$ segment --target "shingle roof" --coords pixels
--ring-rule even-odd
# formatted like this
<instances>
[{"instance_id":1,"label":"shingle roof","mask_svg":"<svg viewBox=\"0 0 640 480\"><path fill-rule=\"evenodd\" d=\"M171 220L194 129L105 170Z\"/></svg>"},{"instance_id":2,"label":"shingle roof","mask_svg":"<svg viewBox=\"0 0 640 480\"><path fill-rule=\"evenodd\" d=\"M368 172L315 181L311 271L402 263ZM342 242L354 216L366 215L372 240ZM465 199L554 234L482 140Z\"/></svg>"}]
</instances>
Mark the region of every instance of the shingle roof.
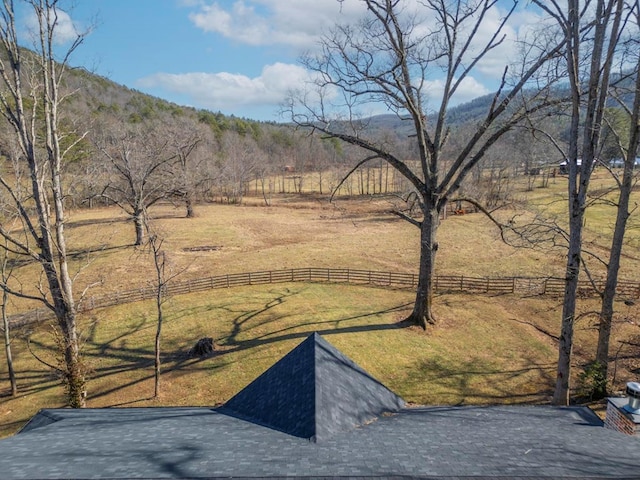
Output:
<instances>
[{"instance_id":1,"label":"shingle roof","mask_svg":"<svg viewBox=\"0 0 640 480\"><path fill-rule=\"evenodd\" d=\"M405 402L331 345L318 334L314 333L254 381L226 403L221 411L297 436L316 441L326 440L336 433L366 424L386 412L396 412L404 406Z\"/></svg>"},{"instance_id":2,"label":"shingle roof","mask_svg":"<svg viewBox=\"0 0 640 480\"><path fill-rule=\"evenodd\" d=\"M547 406L493 406L489 407L435 407L405 408L354 429L340 430L316 443L303 438L226 414L221 410L206 408L139 408L74 410L68 409L42 410L20 434L0 441L0 477L4 480L20 479L237 478L440 478L521 478L640 478L640 438L627 436L604 428L595 414L585 407L558 408ZM334 360L341 373L340 361Z\"/></svg>"}]
</instances>

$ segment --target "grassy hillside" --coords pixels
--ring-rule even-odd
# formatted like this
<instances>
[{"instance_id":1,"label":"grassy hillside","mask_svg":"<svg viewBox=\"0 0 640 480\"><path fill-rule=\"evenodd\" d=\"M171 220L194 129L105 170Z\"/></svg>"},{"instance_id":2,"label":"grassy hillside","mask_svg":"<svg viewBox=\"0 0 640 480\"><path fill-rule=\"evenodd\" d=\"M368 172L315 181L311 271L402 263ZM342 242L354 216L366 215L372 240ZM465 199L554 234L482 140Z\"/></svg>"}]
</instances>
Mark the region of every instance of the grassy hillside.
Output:
<instances>
[{"instance_id":1,"label":"grassy hillside","mask_svg":"<svg viewBox=\"0 0 640 480\"><path fill-rule=\"evenodd\" d=\"M87 312L80 318L90 372L88 406L213 405L224 402L313 331L317 331L408 401L420 404L508 403L547 403L555 377L556 341L560 320L560 299L537 296L505 296L438 295L435 311L440 323L425 332L401 323L412 307L413 291L342 285L293 283L225 289L170 298L166 306L166 322L163 332L163 372L160 398L151 400L155 319L152 301ZM154 223L164 237L168 261L180 280L227 273L313 266L415 272L418 259L418 230L388 213L388 202L379 198L340 199L337 204L328 204L325 198L304 195L277 197L272 207L263 207L259 197L241 206L200 205L197 219L182 218L182 211L165 204L153 211ZM88 295L148 285L153 267L147 251L132 248L133 228L115 208L72 211L68 242L74 250L78 293L89 286ZM497 229L479 214L448 217L441 225L438 273L486 276L530 276L563 275L563 249L545 250L513 249L500 241ZM0 436L15 432L38 408L62 406L63 392L49 369L37 361L27 347L27 338L34 355L55 364L54 338L48 325L15 330L13 348L21 395L9 398L4 351L0 358ZM612 345L616 356L616 381L620 384L638 373L638 349L626 342L638 335L638 306L619 303ZM596 300L581 299L575 350L578 368L594 353ZM587 222L588 240L593 249L606 250L606 232L612 222L611 209L597 208ZM527 193L529 210L563 209L555 200L562 195L565 179L559 178L547 188ZM190 359L186 353L200 337L213 337L220 353L209 359ZM637 279L638 262L634 254L639 237L636 229L631 230L622 276ZM10 313L33 307L30 303L13 301ZM208 251L192 251L197 246L216 246ZM29 266L23 266L20 274L29 276ZM506 219L516 213L512 209L503 213Z\"/></svg>"}]
</instances>

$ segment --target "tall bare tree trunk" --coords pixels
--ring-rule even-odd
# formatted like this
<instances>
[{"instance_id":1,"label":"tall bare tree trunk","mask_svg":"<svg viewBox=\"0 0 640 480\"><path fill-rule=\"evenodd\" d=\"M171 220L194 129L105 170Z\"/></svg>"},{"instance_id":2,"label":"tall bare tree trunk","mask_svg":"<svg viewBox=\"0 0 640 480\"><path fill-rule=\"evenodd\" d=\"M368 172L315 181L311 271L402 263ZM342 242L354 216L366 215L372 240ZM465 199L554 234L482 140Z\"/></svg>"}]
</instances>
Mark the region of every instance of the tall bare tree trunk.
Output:
<instances>
[{"instance_id":1,"label":"tall bare tree trunk","mask_svg":"<svg viewBox=\"0 0 640 480\"><path fill-rule=\"evenodd\" d=\"M426 329L428 324L436 324L436 319L432 311L434 289L435 271L435 263L438 246L436 238L437 229L439 224L439 214L436 206L425 210L424 218L420 226L420 257L418 283L414 308L407 321Z\"/></svg>"},{"instance_id":2,"label":"tall bare tree trunk","mask_svg":"<svg viewBox=\"0 0 640 480\"><path fill-rule=\"evenodd\" d=\"M167 285L171 278L166 273L167 262L165 252L162 250L163 240L155 230L154 232L145 211L143 219L145 228L148 235L148 243L149 251L153 258L155 273L154 283L157 319L154 346L154 398L158 397L160 393L161 367L161 336L164 317L163 312L163 305L166 299L166 291Z\"/></svg>"},{"instance_id":3,"label":"tall bare tree trunk","mask_svg":"<svg viewBox=\"0 0 640 480\"><path fill-rule=\"evenodd\" d=\"M578 187L578 177L580 169L577 164L581 101L581 91L579 65L579 9L577 0L569 0L569 9L568 24L566 30L566 44L567 68L570 79L572 100L571 105L570 141L567 162L569 173L568 177L569 241L565 271L565 287L558 350L559 354L558 358L556 382L552 403L556 405L568 405L570 388L571 364L573 345L573 330L575 314L577 290L580 270L582 239L582 230L584 207Z\"/></svg>"},{"instance_id":4,"label":"tall bare tree trunk","mask_svg":"<svg viewBox=\"0 0 640 480\"><path fill-rule=\"evenodd\" d=\"M145 229L144 212L142 211L136 211L133 216L134 223L135 229L135 241L134 246L140 246L144 244L145 233Z\"/></svg>"},{"instance_id":5,"label":"tall bare tree trunk","mask_svg":"<svg viewBox=\"0 0 640 480\"><path fill-rule=\"evenodd\" d=\"M162 306L163 300L163 286L159 283L156 293L157 322L157 326L155 338L154 359L154 398L159 397L160 387L161 361L160 356L161 340L161 336L163 321L163 310Z\"/></svg>"},{"instance_id":6,"label":"tall bare tree trunk","mask_svg":"<svg viewBox=\"0 0 640 480\"><path fill-rule=\"evenodd\" d=\"M640 57L638 57L635 72L635 85L634 100L631 115L629 142L626 155L622 181L619 186L619 194L616 219L607 269L607 274L605 286L602 296L597 350L595 360L599 366L602 380L596 387L596 391L592 392L593 399L604 398L607 394L607 384L611 327L614 311L614 302L618 280L618 275L627 223L630 215L629 208L631 194L633 190L633 171L640 141ZM636 17L640 22L640 7L636 6Z\"/></svg>"},{"instance_id":7,"label":"tall bare tree trunk","mask_svg":"<svg viewBox=\"0 0 640 480\"><path fill-rule=\"evenodd\" d=\"M80 358L72 280L69 274L65 230L65 194L62 183L63 158L85 135L79 135L62 150L59 143L63 135L59 130L58 108L63 98L59 90L69 57L82 42L84 36L78 33L62 57L63 61L56 61L55 31L58 26L59 1L41 0L26 0L24 4L29 7L38 24L35 30L35 54L29 53L29 60L24 59L25 50L18 45L15 18L14 1L4 1L0 7L0 41L4 49L0 65L0 78L4 87L0 90L0 111L13 130L21 154L19 159L28 165L30 190L28 198L21 194L21 188L12 187L11 179L15 181L19 175L8 175L2 179L2 186L13 200L25 228L20 234L2 230L2 236L14 252L30 257L38 262L46 279L49 294L32 295L13 290L4 282L4 289L12 294L39 300L55 313L57 324L62 334L62 360L61 365L69 406L84 407L86 386L85 371ZM28 102L23 99L25 90L30 97Z\"/></svg>"},{"instance_id":8,"label":"tall bare tree trunk","mask_svg":"<svg viewBox=\"0 0 640 480\"><path fill-rule=\"evenodd\" d=\"M570 240L565 273L565 286L560 335L559 340L559 353L556 383L553 399L553 405L569 405L570 384L574 326L577 292L580 269L582 241L583 208L577 194L574 199L571 203L570 212Z\"/></svg>"},{"instance_id":9,"label":"tall bare tree trunk","mask_svg":"<svg viewBox=\"0 0 640 480\"><path fill-rule=\"evenodd\" d=\"M587 194L591 176L600 146L602 122L608 94L610 74L618 37L623 0L597 0L594 12L583 8L579 0L569 0L566 21L562 26L565 33L567 69L572 96L569 153L567 161L569 172L568 206L569 212L569 241L565 274L565 287L559 344L556 384L552 401L556 405L568 405L570 400L571 365L578 282L582 257L582 237L585 211L587 206ZM589 21L585 14L593 14L597 21L591 24L593 29L590 45L584 47L589 53L590 62L587 80L582 79L580 64L583 60L581 45L585 34L583 30ZM582 140L582 162L578 165L578 147ZM584 118L580 118L583 98L586 105Z\"/></svg>"},{"instance_id":10,"label":"tall bare tree trunk","mask_svg":"<svg viewBox=\"0 0 640 480\"><path fill-rule=\"evenodd\" d=\"M607 270L605 286L602 295L597 349L595 358L601 377L603 381L596 384L596 389L592 393L592 398L597 399L604 398L607 394L607 388L606 381L608 373L609 351L611 328L614 311L614 302L618 279L618 274L626 225L629 215L628 207L631 190L631 171L627 175L626 166L617 208L616 220ZM627 184L629 188L626 190Z\"/></svg>"},{"instance_id":11,"label":"tall bare tree trunk","mask_svg":"<svg viewBox=\"0 0 640 480\"><path fill-rule=\"evenodd\" d=\"M73 298L72 283L67 270L66 255L59 258L59 264L64 265L65 269L56 269L56 265L50 256L50 244L48 248L43 248L43 257L50 259L43 266L46 275L58 326L62 332L64 365L63 375L69 406L73 408L83 408L86 404L86 383L85 368L80 357L79 340L77 333L76 308Z\"/></svg>"},{"instance_id":12,"label":"tall bare tree trunk","mask_svg":"<svg viewBox=\"0 0 640 480\"><path fill-rule=\"evenodd\" d=\"M193 196L191 192L187 192L185 196L186 218L195 218L195 214Z\"/></svg>"},{"instance_id":13,"label":"tall bare tree trunk","mask_svg":"<svg viewBox=\"0 0 640 480\"><path fill-rule=\"evenodd\" d=\"M12 358L11 345L10 326L8 317L6 312L6 308L8 300L8 295L7 291L3 289L2 292L2 299L1 310L2 316L5 351L8 371L11 389L11 393L13 397L17 396L18 390L17 382Z\"/></svg>"}]
</instances>

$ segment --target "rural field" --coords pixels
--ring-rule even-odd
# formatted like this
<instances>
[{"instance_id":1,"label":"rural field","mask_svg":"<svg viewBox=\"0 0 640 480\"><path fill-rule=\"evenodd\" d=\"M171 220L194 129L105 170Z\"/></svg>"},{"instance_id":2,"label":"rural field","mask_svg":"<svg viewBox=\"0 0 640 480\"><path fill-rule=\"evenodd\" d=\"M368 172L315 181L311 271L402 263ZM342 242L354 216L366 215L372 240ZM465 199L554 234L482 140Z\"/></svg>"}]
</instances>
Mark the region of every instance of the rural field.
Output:
<instances>
[{"instance_id":1,"label":"rural field","mask_svg":"<svg viewBox=\"0 0 640 480\"><path fill-rule=\"evenodd\" d=\"M439 323L425 331L401 322L410 311L415 293L409 289L324 282L294 282L233 287L168 297L162 336L163 371L160 397L153 399L153 346L156 322L153 300L84 311L79 319L89 374L88 407L184 405L217 405L227 400L315 330L410 403L427 404L549 403L554 381L562 299L548 295L439 293L435 310ZM163 247L174 282L237 273L314 267L408 273L417 273L419 229L389 213L390 203L382 197L339 197L331 204L325 194L276 195L268 208L260 197L246 197L241 205L206 204L197 207L195 219L184 218L184 209L165 204L151 210L153 226L164 240ZM76 291L88 298L153 285L154 266L146 248L133 248L134 228L117 207L72 211L67 231L76 277ZM437 274L477 277L563 277L563 247L515 248L501 241L499 230L480 213L447 216L439 231ZM43 363L56 364L55 336L48 322L14 328L12 348L20 393L11 398L4 349L0 355L0 438L14 433L40 408L63 406L64 393L52 371ZM619 298L612 342L614 385L620 386L640 373L638 298ZM562 199L567 179L558 176L547 187L527 191L524 180L514 188L514 203L497 215L522 223L536 212L561 219L565 206ZM575 346L576 398L580 400L580 369L595 353L597 297L587 296L580 301ZM614 217L612 206L598 203L589 212L586 225L588 251L605 258ZM636 218L629 229L621 278L640 282L640 234ZM202 337L213 337L218 353L203 359L189 357L188 350ZM25 287L38 284L29 264L17 269ZM11 300L9 315L37 308L34 302ZM592 187L603 192L611 185L608 172L597 172ZM604 271L598 261L587 259L593 276Z\"/></svg>"}]
</instances>

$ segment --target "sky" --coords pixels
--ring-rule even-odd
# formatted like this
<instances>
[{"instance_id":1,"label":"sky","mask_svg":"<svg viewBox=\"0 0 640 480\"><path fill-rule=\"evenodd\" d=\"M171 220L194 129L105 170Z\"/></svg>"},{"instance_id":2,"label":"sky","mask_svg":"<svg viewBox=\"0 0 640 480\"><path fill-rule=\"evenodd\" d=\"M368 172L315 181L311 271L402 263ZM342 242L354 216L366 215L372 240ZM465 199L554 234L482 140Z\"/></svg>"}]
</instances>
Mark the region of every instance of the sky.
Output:
<instances>
[{"instance_id":1,"label":"sky","mask_svg":"<svg viewBox=\"0 0 640 480\"><path fill-rule=\"evenodd\" d=\"M348 23L361 16L363 9L359 0L160 0L78 0L68 12L70 21L78 31L92 30L71 59L71 65L80 66L120 84L179 104L257 120L284 121L278 112L289 91L301 85L309 76L298 60L303 53L316 51L320 34L337 22ZM478 67L476 74L465 82L454 103L468 101L493 90L504 66L505 58L514 52L513 44L506 44ZM528 12L520 12L506 31L511 40L535 21ZM429 81L436 92L441 85L441 79L434 75ZM501 9L483 34L489 35L499 19Z\"/></svg>"}]
</instances>

